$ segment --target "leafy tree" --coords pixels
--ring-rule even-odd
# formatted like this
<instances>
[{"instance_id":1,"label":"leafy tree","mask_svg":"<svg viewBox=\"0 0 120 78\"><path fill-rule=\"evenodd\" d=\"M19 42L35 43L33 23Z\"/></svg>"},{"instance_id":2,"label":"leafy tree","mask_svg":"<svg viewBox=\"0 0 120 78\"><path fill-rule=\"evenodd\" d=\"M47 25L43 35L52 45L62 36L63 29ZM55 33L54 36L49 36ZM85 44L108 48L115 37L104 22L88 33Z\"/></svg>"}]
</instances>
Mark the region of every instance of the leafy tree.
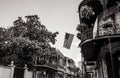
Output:
<instances>
[{"instance_id":1,"label":"leafy tree","mask_svg":"<svg viewBox=\"0 0 120 78\"><path fill-rule=\"evenodd\" d=\"M52 48L49 43L55 44L56 39L55 39L58 33L58 32L51 33L53 32L51 32L46 29L46 26L42 25L40 21L39 22L39 17L36 15L28 15L30 16L25 16L26 20L24 21L21 17L17 17L19 18L13 22L13 26L11 26L11 27L7 29L3 28L0 28L0 56L1 64L7 65L10 64L10 61L14 61L16 66L21 67L25 66L24 65L24 64L28 64L28 66L30 69L33 65L35 61L35 55L40 56L40 55L44 55L46 53L44 52L49 52L48 54L50 55L49 53L53 53L48 51Z\"/></svg>"}]
</instances>

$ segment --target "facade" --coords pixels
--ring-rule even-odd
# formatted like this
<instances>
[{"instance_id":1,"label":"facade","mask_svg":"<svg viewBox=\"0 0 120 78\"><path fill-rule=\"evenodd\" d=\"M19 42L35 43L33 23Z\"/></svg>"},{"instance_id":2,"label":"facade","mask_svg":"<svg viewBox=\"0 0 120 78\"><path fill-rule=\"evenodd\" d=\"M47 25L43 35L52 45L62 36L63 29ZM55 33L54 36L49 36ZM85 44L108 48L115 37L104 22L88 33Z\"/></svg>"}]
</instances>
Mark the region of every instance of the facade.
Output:
<instances>
[{"instance_id":1,"label":"facade","mask_svg":"<svg viewBox=\"0 0 120 78\"><path fill-rule=\"evenodd\" d=\"M87 75L83 75L83 78L88 78L89 75L89 78L120 78L120 4L119 0L83 0L79 6L78 10L79 12L80 24L77 28L77 29L79 32L77 36L81 41L80 45L81 49L81 52L83 56L84 60L81 61L85 64L82 66L86 69L81 69L86 72L84 73ZM88 64L89 62L90 64L90 65Z\"/></svg>"},{"instance_id":2,"label":"facade","mask_svg":"<svg viewBox=\"0 0 120 78\"><path fill-rule=\"evenodd\" d=\"M81 71L80 71L78 67L75 66L75 62L70 58L64 56L59 50L55 50L55 52L51 52L54 54L50 55L49 54L47 51L45 54L41 54L44 56L35 56L36 60L35 58L35 63L33 73L33 78L80 78Z\"/></svg>"},{"instance_id":3,"label":"facade","mask_svg":"<svg viewBox=\"0 0 120 78\"><path fill-rule=\"evenodd\" d=\"M71 58L67 57L66 58L66 70L67 78L73 78L74 76L74 67L75 63Z\"/></svg>"},{"instance_id":4,"label":"facade","mask_svg":"<svg viewBox=\"0 0 120 78\"><path fill-rule=\"evenodd\" d=\"M86 74L85 71L86 73L86 67L85 62L81 60L81 61L78 62L78 65L81 71L81 77L84 78ZM83 57L82 56L82 58L83 58Z\"/></svg>"},{"instance_id":5,"label":"facade","mask_svg":"<svg viewBox=\"0 0 120 78\"><path fill-rule=\"evenodd\" d=\"M65 57L58 49L57 53L58 51L58 67L57 65L58 69L58 73L57 71L58 75L58 78L64 78L65 68L66 62Z\"/></svg>"},{"instance_id":6,"label":"facade","mask_svg":"<svg viewBox=\"0 0 120 78\"><path fill-rule=\"evenodd\" d=\"M82 76L80 68L76 66L74 61L72 61L74 60L68 57L66 57L66 67L65 65L66 70L65 75L66 77L64 78L81 78L81 74Z\"/></svg>"},{"instance_id":7,"label":"facade","mask_svg":"<svg viewBox=\"0 0 120 78\"><path fill-rule=\"evenodd\" d=\"M57 72L58 70L58 59L57 55L58 57L57 51L55 48L54 50L48 51L45 52L40 55L35 55L35 63L34 67L33 78L57 78L58 76Z\"/></svg>"},{"instance_id":8,"label":"facade","mask_svg":"<svg viewBox=\"0 0 120 78\"><path fill-rule=\"evenodd\" d=\"M74 69L74 74L75 72L74 77L75 78L82 78L82 73L81 69L77 66L75 64Z\"/></svg>"}]
</instances>

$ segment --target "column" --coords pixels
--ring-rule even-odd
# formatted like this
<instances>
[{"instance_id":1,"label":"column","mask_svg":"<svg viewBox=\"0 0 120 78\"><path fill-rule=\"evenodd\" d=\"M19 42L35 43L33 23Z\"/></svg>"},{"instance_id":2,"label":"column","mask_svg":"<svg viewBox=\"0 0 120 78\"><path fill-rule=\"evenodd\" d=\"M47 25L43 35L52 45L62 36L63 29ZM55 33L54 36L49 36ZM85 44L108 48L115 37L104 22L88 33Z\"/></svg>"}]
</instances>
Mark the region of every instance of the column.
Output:
<instances>
[{"instance_id":1,"label":"column","mask_svg":"<svg viewBox=\"0 0 120 78\"><path fill-rule=\"evenodd\" d=\"M25 64L25 69L24 74L24 78L27 78L28 73L27 75L27 71L28 72L27 64ZM29 77L30 76L28 76L28 77Z\"/></svg>"}]
</instances>

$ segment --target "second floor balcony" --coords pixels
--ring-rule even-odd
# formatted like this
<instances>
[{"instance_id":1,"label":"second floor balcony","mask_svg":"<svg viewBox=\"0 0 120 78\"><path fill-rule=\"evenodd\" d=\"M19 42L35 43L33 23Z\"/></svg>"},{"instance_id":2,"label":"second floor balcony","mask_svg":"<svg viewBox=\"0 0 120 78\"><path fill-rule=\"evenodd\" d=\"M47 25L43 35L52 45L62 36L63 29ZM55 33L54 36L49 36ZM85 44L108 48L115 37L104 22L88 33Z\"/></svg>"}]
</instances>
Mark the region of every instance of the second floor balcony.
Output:
<instances>
[{"instance_id":1,"label":"second floor balcony","mask_svg":"<svg viewBox=\"0 0 120 78\"><path fill-rule=\"evenodd\" d=\"M80 41L84 41L88 39L91 39L105 36L118 35L120 35L120 10L119 12L120 7L119 9L120 6L114 6L112 7L111 7L107 9L100 13L96 19L95 23L90 26L90 27L86 24L82 23L77 27L77 31L78 29L80 33L79 32L78 37L82 40ZM94 34L95 31L96 34ZM91 21L90 19L89 21Z\"/></svg>"},{"instance_id":2,"label":"second floor balcony","mask_svg":"<svg viewBox=\"0 0 120 78\"><path fill-rule=\"evenodd\" d=\"M39 69L40 68L44 67L43 68L45 67L48 68L55 70L57 70L58 66L57 61L55 58L51 59L49 59L49 60L43 57L43 58L38 57L34 66Z\"/></svg>"},{"instance_id":3,"label":"second floor balcony","mask_svg":"<svg viewBox=\"0 0 120 78\"><path fill-rule=\"evenodd\" d=\"M111 43L112 43L116 42L120 40L120 6L114 6L112 7L111 7L105 10L99 14L95 21L94 26L90 27L87 27L87 25L82 26L82 25L78 27L80 27L79 30L81 30L82 28L82 30L79 35L80 35L81 41L81 42L80 46L82 51L81 51L83 54L86 60L95 61L97 58L101 49L101 47L109 43L109 39ZM85 28L86 27L88 28Z\"/></svg>"}]
</instances>

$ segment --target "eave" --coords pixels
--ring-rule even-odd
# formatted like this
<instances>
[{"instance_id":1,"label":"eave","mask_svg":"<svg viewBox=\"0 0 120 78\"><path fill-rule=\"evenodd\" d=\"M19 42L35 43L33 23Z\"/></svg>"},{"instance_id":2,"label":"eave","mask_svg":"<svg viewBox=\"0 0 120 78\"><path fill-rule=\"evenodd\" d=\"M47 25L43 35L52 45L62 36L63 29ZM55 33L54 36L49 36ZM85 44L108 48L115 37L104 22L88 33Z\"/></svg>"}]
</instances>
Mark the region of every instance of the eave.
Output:
<instances>
[{"instance_id":1,"label":"eave","mask_svg":"<svg viewBox=\"0 0 120 78\"><path fill-rule=\"evenodd\" d=\"M81 41L80 48L81 46L81 51L83 55L85 58L85 60L90 61L96 61L98 57L101 47L109 43L108 39L110 39L110 40L111 43L115 42L120 41L120 35L112 35L110 36L106 36L98 37L94 39L89 39L82 42Z\"/></svg>"}]
</instances>

